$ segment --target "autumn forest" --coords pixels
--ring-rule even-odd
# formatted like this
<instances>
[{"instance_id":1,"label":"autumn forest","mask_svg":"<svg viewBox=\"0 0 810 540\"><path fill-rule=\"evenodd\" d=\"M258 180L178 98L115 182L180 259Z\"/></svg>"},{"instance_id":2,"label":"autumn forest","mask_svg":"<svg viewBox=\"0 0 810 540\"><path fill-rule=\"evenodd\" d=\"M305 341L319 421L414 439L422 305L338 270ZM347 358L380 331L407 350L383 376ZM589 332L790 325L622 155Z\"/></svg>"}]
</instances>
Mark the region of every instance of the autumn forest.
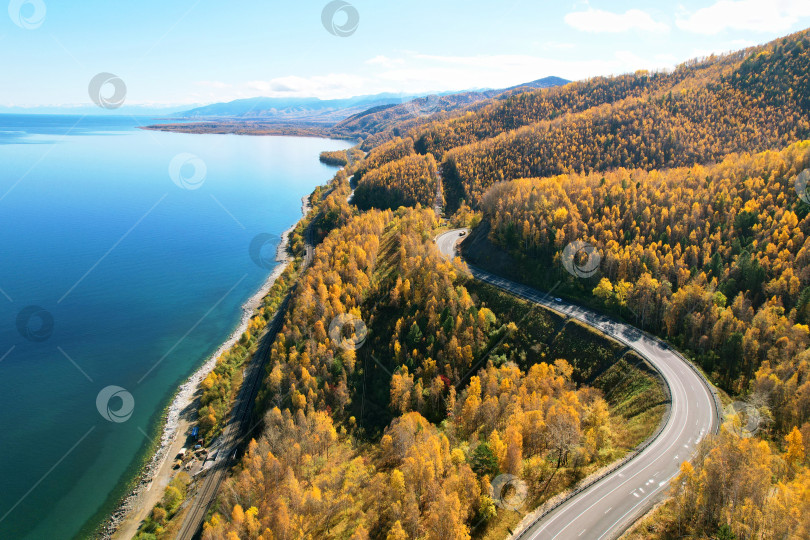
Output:
<instances>
[{"instance_id":1,"label":"autumn forest","mask_svg":"<svg viewBox=\"0 0 810 540\"><path fill-rule=\"evenodd\" d=\"M723 406L741 400L757 410L756 432L738 429L746 420L727 407L718 433L709 435L670 485L667 498L628 533L631 538L810 538L810 195L810 32L801 32L763 46L687 62L670 71L595 78L552 88L512 92L480 104L412 118L349 151L324 153L323 161L341 167L331 182L311 194L312 211L291 235L290 250L297 259L243 339L208 380L199 423L209 440L221 429L235 370L255 345L269 318L289 292L282 329L274 339L257 403L261 425L221 491L202 531L204 540L243 538L462 539L507 537L524 515L626 456L657 429L668 408L666 390L654 368L608 336L473 279L463 259L444 259L433 240L452 227L470 227L461 255L470 262L603 313L664 339L683 354L717 387ZM576 240L592 245L601 260L597 271L583 279L564 270L563 249ZM526 491L520 510L505 507L493 491L493 479L505 473L521 479ZM144 535L162 536L170 518L162 509ZM316 245L311 264L300 272L308 241Z\"/></svg>"}]
</instances>

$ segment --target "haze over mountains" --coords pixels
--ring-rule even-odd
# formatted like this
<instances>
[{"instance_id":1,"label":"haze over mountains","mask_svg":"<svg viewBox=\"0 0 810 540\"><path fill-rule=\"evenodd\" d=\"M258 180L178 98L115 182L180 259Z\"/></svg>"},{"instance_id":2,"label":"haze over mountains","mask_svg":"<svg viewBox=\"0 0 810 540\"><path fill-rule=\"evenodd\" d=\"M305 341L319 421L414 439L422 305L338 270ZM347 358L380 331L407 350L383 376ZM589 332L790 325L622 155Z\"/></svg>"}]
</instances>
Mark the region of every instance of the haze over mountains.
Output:
<instances>
[{"instance_id":1,"label":"haze over mountains","mask_svg":"<svg viewBox=\"0 0 810 540\"><path fill-rule=\"evenodd\" d=\"M187 105L137 105L125 103L122 107L106 111L107 114L162 117L193 120L245 120L266 122L332 125L355 116L359 118L381 110L407 104L414 100L419 102L419 109L426 113L436 112L435 107L441 105L453 107L485 100L507 91L523 88L544 88L566 84L571 81L557 77L551 76L512 87L501 89L480 89L458 92L449 91L430 94L416 94L384 93L355 96L339 99L322 99L315 97L256 97L196 106L189 109ZM34 107L16 106L0 106L0 114L99 115L106 112L96 105L47 105Z\"/></svg>"},{"instance_id":2,"label":"haze over mountains","mask_svg":"<svg viewBox=\"0 0 810 540\"><path fill-rule=\"evenodd\" d=\"M419 101L420 108L431 109L437 104L454 105L472 103L493 97L506 91L521 88L545 88L564 84L571 82L557 77L547 77L509 88L479 90L456 93L446 92L428 95L420 94L407 95L390 93L356 96L348 98L324 100L313 97L288 97L275 98L261 97L242 99L221 103L217 103L180 112L176 116L182 118L267 120L289 122L300 121L333 124L354 116L359 118L384 109L405 105L414 100Z\"/></svg>"},{"instance_id":3,"label":"haze over mountains","mask_svg":"<svg viewBox=\"0 0 810 540\"><path fill-rule=\"evenodd\" d=\"M322 100L315 98L251 98L201 107L173 115L172 119L180 118L184 121L146 126L149 129L193 133L232 133L236 134L322 136L365 140L364 149L377 142L399 135L401 131L459 110L474 110L495 98L506 98L516 93L565 85L571 82L558 77L548 77L504 89L493 89L428 95L419 97L393 94L381 94L333 100Z\"/></svg>"}]
</instances>

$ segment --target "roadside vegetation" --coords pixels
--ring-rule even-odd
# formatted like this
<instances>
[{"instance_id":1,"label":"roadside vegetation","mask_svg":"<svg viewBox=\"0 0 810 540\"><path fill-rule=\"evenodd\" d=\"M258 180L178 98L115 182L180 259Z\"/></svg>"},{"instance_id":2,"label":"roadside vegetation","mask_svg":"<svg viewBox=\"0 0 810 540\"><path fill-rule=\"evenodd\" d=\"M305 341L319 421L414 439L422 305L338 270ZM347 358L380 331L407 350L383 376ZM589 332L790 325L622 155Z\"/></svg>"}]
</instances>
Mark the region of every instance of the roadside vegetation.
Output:
<instances>
[{"instance_id":1,"label":"roadside vegetation","mask_svg":"<svg viewBox=\"0 0 810 540\"><path fill-rule=\"evenodd\" d=\"M263 430L227 482L204 529L203 539L335 537L365 539L502 537L524 512L620 457L655 430L668 402L654 372L638 357L596 332L470 280L463 265L441 259L432 240L441 223L431 209L439 166L452 223L478 226L469 239L468 254L484 244L490 260L526 281L613 314L670 340L700 365L711 380L755 411L756 430L744 433L745 417L731 411L718 437L708 436L693 463L684 464L673 484L673 498L639 529L641 537L806 538L810 503L806 447L810 435L810 293L810 204L797 179L810 165L810 86L810 40L805 32L737 53L685 63L672 73L638 73L512 95L463 113L444 113L374 147L313 194L312 239L318 245L312 266L302 275L272 352L259 401L265 413ZM563 269L562 252L575 240L593 245L601 263L594 274L579 279ZM491 484L502 473L521 479L527 488L521 512L502 508ZM294 232L292 250L300 255L308 231L302 226Z\"/></svg>"},{"instance_id":2,"label":"roadside vegetation","mask_svg":"<svg viewBox=\"0 0 810 540\"><path fill-rule=\"evenodd\" d=\"M180 511L183 503L186 499L191 479L187 473L180 471L171 481L165 490L161 501L155 505L147 519L141 524L134 540L158 540L172 537L175 529L179 524L179 520L173 521Z\"/></svg>"},{"instance_id":3,"label":"roadside vegetation","mask_svg":"<svg viewBox=\"0 0 810 540\"><path fill-rule=\"evenodd\" d=\"M562 348L566 323L560 317L468 279L463 268L441 258L432 242L438 223L432 209L401 209L397 211L368 211L331 232L318 247L312 267L301 277L282 331L274 344L260 402L267 412L262 436L252 443L233 478L229 480L205 529L203 538L252 537L302 537L306 536L466 538L485 535L522 514L498 507L490 483L501 473L527 479L525 512L626 452L635 441L624 427L632 418L616 416L600 390L574 381L596 375L576 373L573 366L582 354L600 354L608 362L623 348L596 333L579 335L578 339L591 341L576 350ZM342 328L341 340L334 340L334 319L344 315L356 317L368 331L361 347L340 347L342 338L357 345L357 327ZM626 373L658 386L653 374L634 368ZM616 404L645 398L629 391Z\"/></svg>"},{"instance_id":4,"label":"roadside vegetation","mask_svg":"<svg viewBox=\"0 0 810 540\"><path fill-rule=\"evenodd\" d=\"M300 270L300 260L293 260L276 280L251 319L248 328L234 345L217 359L215 367L200 384L201 394L197 403L198 407L197 413L200 436L207 445L222 432L228 412L241 384L244 368L256 352L261 337L265 328L280 306L296 279Z\"/></svg>"}]
</instances>

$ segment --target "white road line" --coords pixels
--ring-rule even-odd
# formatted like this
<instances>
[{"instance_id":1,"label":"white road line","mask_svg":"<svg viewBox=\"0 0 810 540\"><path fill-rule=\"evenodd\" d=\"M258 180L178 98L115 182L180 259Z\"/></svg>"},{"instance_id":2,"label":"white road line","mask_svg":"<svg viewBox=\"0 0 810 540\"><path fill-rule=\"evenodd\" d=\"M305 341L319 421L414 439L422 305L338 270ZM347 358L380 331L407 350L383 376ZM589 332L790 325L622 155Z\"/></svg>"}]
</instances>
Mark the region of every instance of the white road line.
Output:
<instances>
[{"instance_id":1,"label":"white road line","mask_svg":"<svg viewBox=\"0 0 810 540\"><path fill-rule=\"evenodd\" d=\"M619 523L636 508L645 501L642 499L634 506L629 510L621 517L612 524L597 540L601 540L604 536L612 531L615 526ZM662 484L669 482L673 478L678 475L676 473L664 482ZM648 497L653 495L657 490L649 494Z\"/></svg>"},{"instance_id":2,"label":"white road line","mask_svg":"<svg viewBox=\"0 0 810 540\"><path fill-rule=\"evenodd\" d=\"M668 443L664 440L671 441L661 457L670 452L680 441L685 429L684 424L674 441L671 436L676 428L674 418L684 417L688 418L689 408L686 385L694 392L697 391L693 382L697 375L691 372L687 365L671 352L663 358L659 358L661 343L643 336L639 339L631 340L621 335L631 327L621 324L594 324L582 315L583 310L567 305L561 306L546 300L546 296L540 297L525 287L516 288L532 299L540 298L539 304L549 307L555 311L565 313L592 326L611 329L611 336L651 358L662 372L668 372L672 379L665 377L671 385L673 409L669 428L662 433L660 438L642 453L653 458L653 462L641 466L640 470L595 502L591 506L560 530L555 538L586 512L624 485L653 465L661 465L660 458L656 459L653 450ZM630 513L677 475L677 471L670 478L659 483L657 488L648 495L641 487L637 489L646 496L642 497L633 490L633 495L640 499L636 505L602 534L600 539L610 532ZM702 398L708 405L707 411L712 410L714 406L710 396L704 391L696 402L697 414L695 425L699 426L703 412L699 404ZM586 500L587 495L595 495L594 491L600 488L596 485L594 490L587 490L567 503L570 508ZM483 280L501 284L509 291L514 291L516 287L505 287L509 282L503 279L488 279L484 276ZM558 513L539 529L536 534L541 532L562 514ZM697 443L701 441L705 428L701 430ZM625 473L616 471L619 478L625 478ZM632 462L627 464L631 472L635 468ZM658 470L652 477L657 477L663 470ZM709 426L714 423L714 418L709 418ZM700 381L701 389L705 390L705 385ZM587 529L583 529L578 536L582 536ZM613 507L609 507L604 513L609 513ZM681 402L677 396L687 398ZM653 483L651 478L644 486ZM679 453L674 459L680 459ZM651 350L658 354L650 354Z\"/></svg>"},{"instance_id":3,"label":"white road line","mask_svg":"<svg viewBox=\"0 0 810 540\"><path fill-rule=\"evenodd\" d=\"M610 495L648 468L655 464L655 460L645 466L639 471L612 490L596 501L573 519L558 532L553 538L557 537L569 526L606 497ZM664 451L664 455L675 446L685 430L685 424L676 437ZM662 437L645 450L646 454L660 444L665 444ZM680 383L680 388L672 387L673 394L677 389L685 393L685 389L678 379L674 377L673 382ZM542 527L538 530L538 534L558 517L563 513L558 513L555 517L550 520ZM684 400L685 410L684 416L688 416L689 409L688 405L688 401ZM672 411L673 417L677 411ZM587 494L587 491L582 493Z\"/></svg>"}]
</instances>

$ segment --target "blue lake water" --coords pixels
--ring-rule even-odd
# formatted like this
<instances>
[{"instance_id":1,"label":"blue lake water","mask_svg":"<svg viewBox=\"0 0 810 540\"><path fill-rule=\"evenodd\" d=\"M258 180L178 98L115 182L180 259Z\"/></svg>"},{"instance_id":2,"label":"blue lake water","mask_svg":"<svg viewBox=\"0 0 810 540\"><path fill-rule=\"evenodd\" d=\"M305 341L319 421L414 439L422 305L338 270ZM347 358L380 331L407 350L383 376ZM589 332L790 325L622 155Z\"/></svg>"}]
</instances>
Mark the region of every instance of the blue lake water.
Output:
<instances>
[{"instance_id":1,"label":"blue lake water","mask_svg":"<svg viewBox=\"0 0 810 540\"><path fill-rule=\"evenodd\" d=\"M88 117L0 115L0 398L0 479L0 538L68 538L84 536L111 511L142 460L161 413L178 386L227 338L240 319L242 305L266 279L270 271L253 263L249 253L250 241L260 233L280 234L300 218L300 199L334 175L334 169L318 163L318 152L349 147L348 142L313 138L173 134L139 130L137 126L152 120L120 117ZM132 416L124 422L107 421L95 404L100 391L111 384L125 388L135 400ZM169 164L176 164L173 182Z\"/></svg>"}]
</instances>

